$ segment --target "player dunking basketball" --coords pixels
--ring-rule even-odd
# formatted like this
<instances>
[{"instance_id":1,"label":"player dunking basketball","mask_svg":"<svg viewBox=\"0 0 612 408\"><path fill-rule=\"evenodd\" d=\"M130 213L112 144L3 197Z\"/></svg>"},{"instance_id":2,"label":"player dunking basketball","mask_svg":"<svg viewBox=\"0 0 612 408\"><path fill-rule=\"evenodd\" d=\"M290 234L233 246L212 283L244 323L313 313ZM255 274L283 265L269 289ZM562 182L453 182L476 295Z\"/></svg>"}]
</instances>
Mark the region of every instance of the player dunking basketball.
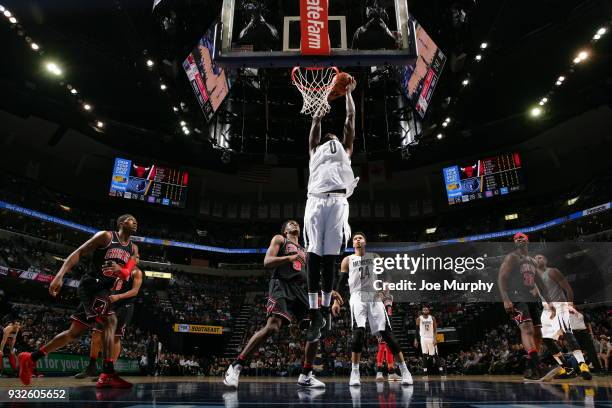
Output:
<instances>
[{"instance_id":1,"label":"player dunking basketball","mask_svg":"<svg viewBox=\"0 0 612 408\"><path fill-rule=\"evenodd\" d=\"M97 233L67 257L58 273L50 284L49 291L52 296L56 297L62 287L65 274L72 270L83 256L93 253L91 269L81 278L77 293L81 302L75 314L71 316L72 322L69 329L59 334L48 343L33 353L25 352L19 354L19 376L24 385L29 385L36 361L74 341L92 327L96 321L101 321L103 326L103 372L100 376L96 385L99 388L128 388L133 385L122 379L115 373L113 355L114 337L117 324L117 318L111 304L109 297L117 279L128 280L139 259L138 247L132 243L130 237L137 229L137 221L132 215L126 214L117 219L118 232L102 231Z\"/></svg>"},{"instance_id":2,"label":"player dunking basketball","mask_svg":"<svg viewBox=\"0 0 612 408\"><path fill-rule=\"evenodd\" d=\"M350 227L348 223L349 209L347 198L351 196L358 181L354 176L351 166L351 158L355 133L355 105L351 94L357 84L352 77L346 88L346 116L342 140L329 132L321 139L321 117L313 117L309 140L309 151L310 155L308 193L304 219L304 237L308 254L307 261L308 300L310 309L311 323L307 333L307 340L311 342L321 339L321 331L325 326L329 331L331 323L330 313L331 295L336 269L336 262L343 244L350 238ZM322 292L321 301L322 313L319 309L319 292ZM321 263L323 263L322 286L321 282Z\"/></svg>"},{"instance_id":3,"label":"player dunking basketball","mask_svg":"<svg viewBox=\"0 0 612 408\"><path fill-rule=\"evenodd\" d=\"M248 357L259 345L271 336L278 333L284 322L288 324L292 323L299 324L308 318L308 298L305 291L304 284L306 280L305 265L305 250L299 243L300 227L297 221L289 220L281 226L281 235L274 236L266 253L263 266L273 270L269 286L269 294L267 308L267 320L266 325L253 335L238 357L227 370L223 381L226 386L238 388L240 372L245 365ZM305 343L303 370L298 380L298 385L311 388L324 388L325 384L314 377L312 370L314 360L318 346L318 341Z\"/></svg>"},{"instance_id":4,"label":"player dunking basketball","mask_svg":"<svg viewBox=\"0 0 612 408\"><path fill-rule=\"evenodd\" d=\"M13 319L15 320L10 321L3 330L2 337L0 344L0 374L3 369L3 352L6 346L8 349L8 355L9 363L14 373L17 369L16 365L15 345L18 333L21 329L21 324L19 320Z\"/></svg>"},{"instance_id":5,"label":"player dunking basketball","mask_svg":"<svg viewBox=\"0 0 612 408\"><path fill-rule=\"evenodd\" d=\"M132 319L134 311L134 300L140 290L143 279L143 272L137 267L133 268L130 278L126 281L116 278L109 300L117 318L117 326L115 332L112 356L113 361L117 361L121 352L121 340L125 333L126 328L130 323ZM97 321L92 331L90 350L90 361L87 367L81 372L75 375L75 378L79 379L87 377L92 377L96 375L96 361L102 348L103 340L103 324Z\"/></svg>"}]
</instances>

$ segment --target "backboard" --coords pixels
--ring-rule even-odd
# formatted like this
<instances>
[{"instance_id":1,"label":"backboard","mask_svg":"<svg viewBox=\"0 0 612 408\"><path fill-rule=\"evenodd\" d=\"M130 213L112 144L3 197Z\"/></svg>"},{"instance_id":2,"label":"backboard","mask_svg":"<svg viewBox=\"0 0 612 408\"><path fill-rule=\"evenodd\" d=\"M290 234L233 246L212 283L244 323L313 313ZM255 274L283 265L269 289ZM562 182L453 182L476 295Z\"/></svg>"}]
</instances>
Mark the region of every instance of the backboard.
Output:
<instances>
[{"instance_id":1,"label":"backboard","mask_svg":"<svg viewBox=\"0 0 612 408\"><path fill-rule=\"evenodd\" d=\"M304 66L351 66L408 65L414 62L416 57L415 30L409 18L406 0L224 0L221 21L215 28L215 62L227 67L281 67ZM328 51L318 52L318 46ZM308 35L307 39L302 38L302 33Z\"/></svg>"}]
</instances>

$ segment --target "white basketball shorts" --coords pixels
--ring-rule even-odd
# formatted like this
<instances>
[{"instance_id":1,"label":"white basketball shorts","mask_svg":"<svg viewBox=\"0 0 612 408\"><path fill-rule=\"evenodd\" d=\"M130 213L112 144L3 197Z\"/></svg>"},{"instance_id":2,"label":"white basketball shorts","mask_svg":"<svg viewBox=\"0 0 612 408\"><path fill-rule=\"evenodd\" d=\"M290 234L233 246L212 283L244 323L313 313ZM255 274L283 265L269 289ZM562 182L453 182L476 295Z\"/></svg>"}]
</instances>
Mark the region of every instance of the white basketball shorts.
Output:
<instances>
[{"instance_id":1,"label":"white basketball shorts","mask_svg":"<svg viewBox=\"0 0 612 408\"><path fill-rule=\"evenodd\" d=\"M375 335L380 332L385 330L388 320L384 305L381 301L373 302L363 302L359 300L353 300L351 297L350 302L350 306L352 321L352 326L364 328L366 327L366 322L369 324L372 334Z\"/></svg>"},{"instance_id":2,"label":"white basketball shorts","mask_svg":"<svg viewBox=\"0 0 612 408\"><path fill-rule=\"evenodd\" d=\"M351 233L348 221L349 213L349 205L345 194L331 193L323 193L325 194L310 195L307 200L304 218L304 239L307 252L311 252L320 256L327 255L339 255L343 245L347 243Z\"/></svg>"}]
</instances>

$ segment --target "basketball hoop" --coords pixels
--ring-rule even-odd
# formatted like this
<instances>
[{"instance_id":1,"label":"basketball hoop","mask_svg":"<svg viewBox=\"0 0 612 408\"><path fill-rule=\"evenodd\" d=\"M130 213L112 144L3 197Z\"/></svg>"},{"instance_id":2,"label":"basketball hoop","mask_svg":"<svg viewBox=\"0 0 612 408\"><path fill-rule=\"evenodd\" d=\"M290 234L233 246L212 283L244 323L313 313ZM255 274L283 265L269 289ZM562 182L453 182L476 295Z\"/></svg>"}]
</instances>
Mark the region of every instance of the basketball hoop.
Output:
<instances>
[{"instance_id":1,"label":"basketball hoop","mask_svg":"<svg viewBox=\"0 0 612 408\"><path fill-rule=\"evenodd\" d=\"M331 108L328 102L328 97L333 88L336 76L339 72L338 67L299 67L295 66L292 71L292 82L298 89L302 95L304 101L302 109L300 113L316 117L320 117L324 116L329 112Z\"/></svg>"}]
</instances>

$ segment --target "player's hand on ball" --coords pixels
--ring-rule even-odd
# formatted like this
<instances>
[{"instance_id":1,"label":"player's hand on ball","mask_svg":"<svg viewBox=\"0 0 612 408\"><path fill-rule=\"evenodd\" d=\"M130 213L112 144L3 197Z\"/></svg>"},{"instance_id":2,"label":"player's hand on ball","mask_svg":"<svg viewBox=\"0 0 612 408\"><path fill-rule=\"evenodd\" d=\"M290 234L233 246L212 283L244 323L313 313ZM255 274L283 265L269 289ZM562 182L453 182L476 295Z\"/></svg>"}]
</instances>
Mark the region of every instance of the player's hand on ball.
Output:
<instances>
[{"instance_id":1,"label":"player's hand on ball","mask_svg":"<svg viewBox=\"0 0 612 408\"><path fill-rule=\"evenodd\" d=\"M58 275L56 275L54 279L52 281L49 287L49 292L51 296L55 297L60 291L63 284L63 277Z\"/></svg>"},{"instance_id":2,"label":"player's hand on ball","mask_svg":"<svg viewBox=\"0 0 612 408\"><path fill-rule=\"evenodd\" d=\"M337 300L335 301L332 306L331 309L332 314L334 317L338 317L340 313L340 309L341 307Z\"/></svg>"},{"instance_id":3,"label":"player's hand on ball","mask_svg":"<svg viewBox=\"0 0 612 408\"><path fill-rule=\"evenodd\" d=\"M356 81L352 76L350 80L350 81L346 88L347 93L351 93L356 87Z\"/></svg>"}]
</instances>

